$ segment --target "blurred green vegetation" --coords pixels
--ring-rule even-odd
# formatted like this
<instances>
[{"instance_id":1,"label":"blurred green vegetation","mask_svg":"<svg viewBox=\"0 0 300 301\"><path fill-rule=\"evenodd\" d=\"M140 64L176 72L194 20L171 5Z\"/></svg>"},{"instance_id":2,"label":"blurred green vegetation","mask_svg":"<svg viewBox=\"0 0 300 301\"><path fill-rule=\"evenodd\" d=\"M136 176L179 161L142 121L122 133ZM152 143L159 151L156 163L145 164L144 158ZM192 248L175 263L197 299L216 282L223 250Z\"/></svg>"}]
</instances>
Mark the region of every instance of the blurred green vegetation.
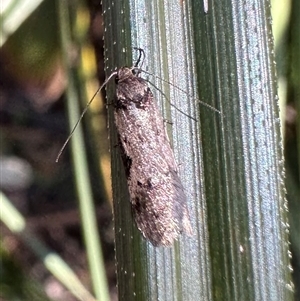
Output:
<instances>
[{"instance_id":1,"label":"blurred green vegetation","mask_svg":"<svg viewBox=\"0 0 300 301\"><path fill-rule=\"evenodd\" d=\"M22 266L18 264L10 254L4 250L1 242L0 247L0 268L0 295L4 300L17 301L47 301L51 300L45 295L43 284L39 280L32 277L28 277Z\"/></svg>"}]
</instances>

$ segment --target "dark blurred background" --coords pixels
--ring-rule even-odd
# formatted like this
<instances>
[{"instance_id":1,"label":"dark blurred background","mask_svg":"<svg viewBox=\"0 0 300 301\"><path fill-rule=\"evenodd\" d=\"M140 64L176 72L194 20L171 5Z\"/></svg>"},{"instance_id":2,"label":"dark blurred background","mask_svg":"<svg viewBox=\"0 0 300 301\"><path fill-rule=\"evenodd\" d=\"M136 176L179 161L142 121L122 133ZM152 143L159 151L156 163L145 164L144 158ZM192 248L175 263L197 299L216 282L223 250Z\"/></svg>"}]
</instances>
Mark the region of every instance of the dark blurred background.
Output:
<instances>
[{"instance_id":1,"label":"dark blurred background","mask_svg":"<svg viewBox=\"0 0 300 301\"><path fill-rule=\"evenodd\" d=\"M70 132L66 103L65 90L68 85L68 73L65 67L60 32L59 8L56 1L31 1L31 5L16 1L6 1L9 9L3 11L3 22L7 21L7 27L3 27L0 56L0 107L1 145L0 162L1 178L0 183L2 192L23 216L30 231L51 250L57 252L76 273L88 290L92 290L80 220L70 145L68 145L57 164L55 160L59 150ZM103 94L95 101L82 123L84 129L87 161L93 197L107 275L113 301L116 290L110 180L109 148L105 107L102 102ZM78 300L47 270L28 245L1 223L1 249L0 296L5 300L47 300L47 296L56 300ZM77 77L78 87L86 96L79 100L82 108L104 79L103 57L102 22L101 7L98 1L71 1L68 5L73 44L68 45L70 64ZM25 20L19 20L20 10Z\"/></svg>"}]
</instances>

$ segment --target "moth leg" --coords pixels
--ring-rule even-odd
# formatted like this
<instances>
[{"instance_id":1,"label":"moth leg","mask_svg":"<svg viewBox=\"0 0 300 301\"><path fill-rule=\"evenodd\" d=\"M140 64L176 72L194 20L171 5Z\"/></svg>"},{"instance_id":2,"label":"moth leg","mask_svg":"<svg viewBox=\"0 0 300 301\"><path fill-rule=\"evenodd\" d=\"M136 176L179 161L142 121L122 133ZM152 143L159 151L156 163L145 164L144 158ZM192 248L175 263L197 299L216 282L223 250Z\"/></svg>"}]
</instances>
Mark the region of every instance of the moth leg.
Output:
<instances>
[{"instance_id":1,"label":"moth leg","mask_svg":"<svg viewBox=\"0 0 300 301\"><path fill-rule=\"evenodd\" d=\"M173 125L173 122L167 119L163 119L164 123L166 123L172 125Z\"/></svg>"}]
</instances>

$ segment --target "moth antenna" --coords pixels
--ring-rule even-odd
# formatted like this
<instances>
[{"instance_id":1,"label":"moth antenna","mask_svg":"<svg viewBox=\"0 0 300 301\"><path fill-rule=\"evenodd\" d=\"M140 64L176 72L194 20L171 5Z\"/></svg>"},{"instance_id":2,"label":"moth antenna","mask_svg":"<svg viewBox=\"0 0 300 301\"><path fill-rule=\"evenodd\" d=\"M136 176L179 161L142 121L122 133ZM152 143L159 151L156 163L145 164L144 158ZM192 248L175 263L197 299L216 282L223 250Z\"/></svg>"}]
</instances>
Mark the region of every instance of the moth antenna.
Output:
<instances>
[{"instance_id":1,"label":"moth antenna","mask_svg":"<svg viewBox=\"0 0 300 301\"><path fill-rule=\"evenodd\" d=\"M139 69L141 69L142 65L143 66L145 59L145 53L143 49L138 47L133 47L133 49L139 51L139 57L134 65L134 68L137 68L138 71L141 72ZM138 66L140 63L141 62L140 68L138 68ZM143 60L142 58L143 55Z\"/></svg>"},{"instance_id":2,"label":"moth antenna","mask_svg":"<svg viewBox=\"0 0 300 301\"><path fill-rule=\"evenodd\" d=\"M180 91L183 92L189 96L190 96L185 90L176 85L175 85L169 81L166 80L155 75L150 72L140 69L138 70L141 72L143 72L156 78L162 81L171 85ZM224 116L223 115L220 110L219 110L208 104L204 102L199 99L196 98L198 102L199 103L204 106L211 109L212 110L216 112L222 116ZM174 107L176 108L175 105ZM178 107L177 109L179 110Z\"/></svg>"},{"instance_id":3,"label":"moth antenna","mask_svg":"<svg viewBox=\"0 0 300 301\"><path fill-rule=\"evenodd\" d=\"M199 121L195 118L187 114L176 106L170 102L170 101L167 97L165 93L155 85L149 81L147 79L146 81L161 93L165 98L168 103L182 114L189 118L190 118L196 122L197 122Z\"/></svg>"},{"instance_id":4,"label":"moth antenna","mask_svg":"<svg viewBox=\"0 0 300 301\"><path fill-rule=\"evenodd\" d=\"M59 160L63 152L69 141L73 135L76 129L86 112L93 101L97 95L104 87L110 80L113 76L117 75L117 71L116 71L112 73L97 90L87 104L85 108L81 114L79 118L71 131L68 137L59 151L55 161L57 163Z\"/></svg>"}]
</instances>

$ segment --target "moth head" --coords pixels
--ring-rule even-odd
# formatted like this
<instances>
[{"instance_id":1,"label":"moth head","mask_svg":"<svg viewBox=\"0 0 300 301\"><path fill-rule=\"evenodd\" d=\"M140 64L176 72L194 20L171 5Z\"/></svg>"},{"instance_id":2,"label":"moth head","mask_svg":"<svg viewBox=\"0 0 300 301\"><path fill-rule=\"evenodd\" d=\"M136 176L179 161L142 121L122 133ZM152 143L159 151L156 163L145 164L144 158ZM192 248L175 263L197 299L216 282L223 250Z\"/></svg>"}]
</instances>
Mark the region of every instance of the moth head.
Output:
<instances>
[{"instance_id":1,"label":"moth head","mask_svg":"<svg viewBox=\"0 0 300 301\"><path fill-rule=\"evenodd\" d=\"M126 67L121 67L117 72L117 74L115 78L115 83L118 84L123 81L127 79L131 78L136 75L134 75L134 69Z\"/></svg>"}]
</instances>

